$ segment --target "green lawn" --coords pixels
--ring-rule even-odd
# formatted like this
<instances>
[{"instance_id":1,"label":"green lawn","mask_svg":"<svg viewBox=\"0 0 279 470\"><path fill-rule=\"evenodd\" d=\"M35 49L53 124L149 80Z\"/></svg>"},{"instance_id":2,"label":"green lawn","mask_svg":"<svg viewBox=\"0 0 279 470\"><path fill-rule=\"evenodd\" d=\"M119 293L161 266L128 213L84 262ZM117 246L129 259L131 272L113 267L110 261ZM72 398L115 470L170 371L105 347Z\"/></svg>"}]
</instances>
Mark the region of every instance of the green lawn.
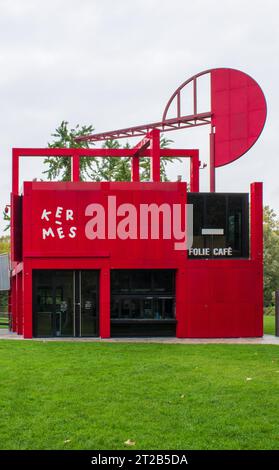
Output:
<instances>
[{"instance_id":1,"label":"green lawn","mask_svg":"<svg viewBox=\"0 0 279 470\"><path fill-rule=\"evenodd\" d=\"M135 449L279 449L279 347L270 345L204 345L150 344L29 342L0 340L0 449L123 449L125 440L130 439L136 442Z\"/></svg>"},{"instance_id":2,"label":"green lawn","mask_svg":"<svg viewBox=\"0 0 279 470\"><path fill-rule=\"evenodd\" d=\"M264 318L264 332L265 334L269 334L274 335L275 333L275 316L273 315L265 315Z\"/></svg>"}]
</instances>

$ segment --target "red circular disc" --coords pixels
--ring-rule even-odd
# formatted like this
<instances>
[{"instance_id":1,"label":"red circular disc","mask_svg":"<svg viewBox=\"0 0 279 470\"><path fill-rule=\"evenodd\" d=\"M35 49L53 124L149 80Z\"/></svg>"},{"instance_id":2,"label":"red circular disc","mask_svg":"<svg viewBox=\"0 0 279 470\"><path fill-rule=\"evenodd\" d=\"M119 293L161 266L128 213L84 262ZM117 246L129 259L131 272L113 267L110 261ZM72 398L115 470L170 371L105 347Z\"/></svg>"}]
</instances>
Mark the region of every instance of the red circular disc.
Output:
<instances>
[{"instance_id":1,"label":"red circular disc","mask_svg":"<svg viewBox=\"0 0 279 470\"><path fill-rule=\"evenodd\" d=\"M267 111L266 103L264 95L260 87L255 80L243 72L233 69L220 68L211 70L211 101L212 123L215 128L215 167L219 167L227 164L237 159L247 152L257 140L261 133L265 123Z\"/></svg>"},{"instance_id":2,"label":"red circular disc","mask_svg":"<svg viewBox=\"0 0 279 470\"><path fill-rule=\"evenodd\" d=\"M214 126L215 134L215 159L214 166L219 167L232 162L240 157L250 149L259 137L265 124L267 109L264 95L260 87L255 80L245 73L238 70L227 68L217 68L204 71L199 73L182 83L173 94L167 104L164 112L162 121L165 121L170 113L170 108L171 104L180 101L180 92L189 84L194 83L194 88L197 94L196 99L198 102L199 77L210 74L211 114L211 125ZM193 118L196 111L194 109Z\"/></svg>"}]
</instances>

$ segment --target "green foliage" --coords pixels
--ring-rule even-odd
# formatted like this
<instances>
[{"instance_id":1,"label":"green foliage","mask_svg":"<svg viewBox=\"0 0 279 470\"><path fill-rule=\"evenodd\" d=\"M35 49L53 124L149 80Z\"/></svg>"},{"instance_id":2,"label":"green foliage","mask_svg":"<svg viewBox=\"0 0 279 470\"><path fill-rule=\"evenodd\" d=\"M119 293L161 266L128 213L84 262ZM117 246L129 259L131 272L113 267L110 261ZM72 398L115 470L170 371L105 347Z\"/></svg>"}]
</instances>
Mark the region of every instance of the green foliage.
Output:
<instances>
[{"instance_id":1,"label":"green foliage","mask_svg":"<svg viewBox=\"0 0 279 470\"><path fill-rule=\"evenodd\" d=\"M264 307L264 314L266 317L270 316L274 316L275 314L275 307L274 305L270 305L266 307Z\"/></svg>"},{"instance_id":2,"label":"green foliage","mask_svg":"<svg viewBox=\"0 0 279 470\"><path fill-rule=\"evenodd\" d=\"M4 211L3 212L3 219L4 221L8 221L8 222L4 230L5 233L7 231L10 230L10 215L8 214Z\"/></svg>"},{"instance_id":3,"label":"green foliage","mask_svg":"<svg viewBox=\"0 0 279 470\"><path fill-rule=\"evenodd\" d=\"M89 176L90 179L94 181L130 181L131 177L131 171L130 158L126 157L118 157L112 158L110 156L103 158L95 158L95 164L91 166ZM110 139L103 144L103 148L112 149L116 149L120 148L120 143L116 140ZM125 146L125 148L129 148L128 142Z\"/></svg>"},{"instance_id":4,"label":"green foliage","mask_svg":"<svg viewBox=\"0 0 279 470\"><path fill-rule=\"evenodd\" d=\"M274 305L274 293L276 289L279 289L279 222L278 218L276 214L269 206L264 206L264 228L263 226L264 233L264 302L265 306Z\"/></svg>"},{"instance_id":5,"label":"green foliage","mask_svg":"<svg viewBox=\"0 0 279 470\"><path fill-rule=\"evenodd\" d=\"M8 324L4 325L1 325L1 322L2 323L6 322L6 318L2 318L1 315L2 312L7 312L8 310L8 294L6 291L0 292L0 328L7 328L8 326Z\"/></svg>"},{"instance_id":6,"label":"green foliage","mask_svg":"<svg viewBox=\"0 0 279 470\"><path fill-rule=\"evenodd\" d=\"M7 253L9 253L10 249L10 238L7 234L7 236L4 236L0 237L0 254Z\"/></svg>"},{"instance_id":7,"label":"green foliage","mask_svg":"<svg viewBox=\"0 0 279 470\"><path fill-rule=\"evenodd\" d=\"M52 142L48 143L48 148L89 148L93 145L87 141L79 142L74 139L79 136L86 136L92 134L94 130L93 125L85 126L87 125L80 126L78 125L74 128L68 129L68 121L62 121L51 136L54 138ZM47 157L44 161L44 163L49 166L45 172L48 180L52 180L69 181L71 178L71 163L70 158L52 157ZM82 157L80 160L80 167L81 179L85 179L85 178L93 163L94 158L88 158Z\"/></svg>"}]
</instances>

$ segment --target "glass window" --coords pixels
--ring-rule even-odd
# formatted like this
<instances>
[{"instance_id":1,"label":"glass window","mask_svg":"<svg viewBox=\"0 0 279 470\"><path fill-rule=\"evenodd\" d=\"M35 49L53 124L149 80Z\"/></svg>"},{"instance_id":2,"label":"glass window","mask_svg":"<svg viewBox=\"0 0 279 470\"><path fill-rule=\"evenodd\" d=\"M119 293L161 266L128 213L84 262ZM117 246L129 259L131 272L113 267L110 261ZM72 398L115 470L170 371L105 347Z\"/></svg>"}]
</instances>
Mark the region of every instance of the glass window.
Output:
<instances>
[{"instance_id":1,"label":"glass window","mask_svg":"<svg viewBox=\"0 0 279 470\"><path fill-rule=\"evenodd\" d=\"M236 198L229 197L228 200L228 242L233 248L235 254L241 254L242 250L242 246L244 242L243 238L241 237L242 229L243 200L240 198L234 197Z\"/></svg>"},{"instance_id":2,"label":"glass window","mask_svg":"<svg viewBox=\"0 0 279 470\"><path fill-rule=\"evenodd\" d=\"M122 299L121 303L121 307L120 314L121 318L129 318L130 316L130 299L128 298L126 299Z\"/></svg>"},{"instance_id":3,"label":"glass window","mask_svg":"<svg viewBox=\"0 0 279 470\"><path fill-rule=\"evenodd\" d=\"M168 293L173 291L173 281L174 279L173 272L169 270L155 270L157 271L153 271L153 288L154 292Z\"/></svg>"},{"instance_id":4,"label":"glass window","mask_svg":"<svg viewBox=\"0 0 279 470\"><path fill-rule=\"evenodd\" d=\"M154 318L153 301L153 299L148 299L146 298L142 300L142 315L144 319L149 319Z\"/></svg>"},{"instance_id":5,"label":"glass window","mask_svg":"<svg viewBox=\"0 0 279 470\"><path fill-rule=\"evenodd\" d=\"M120 293L121 292L129 292L130 288L130 282L129 271L125 270L112 270L111 273L111 279L112 291Z\"/></svg>"},{"instance_id":6,"label":"glass window","mask_svg":"<svg viewBox=\"0 0 279 470\"><path fill-rule=\"evenodd\" d=\"M226 198L222 195L210 195L205 198L205 218L204 222L206 226L201 228L222 228L225 232L226 226Z\"/></svg>"},{"instance_id":7,"label":"glass window","mask_svg":"<svg viewBox=\"0 0 279 470\"><path fill-rule=\"evenodd\" d=\"M114 297L112 300L111 305L111 318L117 318L119 317L120 301L119 299Z\"/></svg>"},{"instance_id":8,"label":"glass window","mask_svg":"<svg viewBox=\"0 0 279 470\"><path fill-rule=\"evenodd\" d=\"M135 293L143 293L151 291L151 271L147 270L135 270L130 277L131 283L131 290Z\"/></svg>"},{"instance_id":9,"label":"glass window","mask_svg":"<svg viewBox=\"0 0 279 470\"><path fill-rule=\"evenodd\" d=\"M193 243L192 250L189 251L189 258L205 258L214 257L218 258L249 257L249 223L248 200L248 194L194 194L188 193L188 203L193 205ZM201 229L213 229L211 234L203 234ZM213 232L218 228L221 232L217 234Z\"/></svg>"},{"instance_id":10,"label":"glass window","mask_svg":"<svg viewBox=\"0 0 279 470\"><path fill-rule=\"evenodd\" d=\"M174 302L174 282L175 270L113 270L111 273L111 319L135 319L149 320L151 319L158 320L174 318L174 311L173 306ZM122 288L122 281L125 284L129 278L129 289Z\"/></svg>"},{"instance_id":11,"label":"glass window","mask_svg":"<svg viewBox=\"0 0 279 470\"><path fill-rule=\"evenodd\" d=\"M53 303L52 289L50 287L46 286L44 287L39 287L37 291L37 303L40 304L41 308L44 308L44 306L52 305Z\"/></svg>"},{"instance_id":12,"label":"glass window","mask_svg":"<svg viewBox=\"0 0 279 470\"><path fill-rule=\"evenodd\" d=\"M174 316L174 300L171 298L167 299L164 299L164 318L173 318Z\"/></svg>"},{"instance_id":13,"label":"glass window","mask_svg":"<svg viewBox=\"0 0 279 470\"><path fill-rule=\"evenodd\" d=\"M131 318L133 318L137 319L141 318L141 303L140 299L134 298L132 298L130 304L130 314Z\"/></svg>"},{"instance_id":14,"label":"glass window","mask_svg":"<svg viewBox=\"0 0 279 470\"><path fill-rule=\"evenodd\" d=\"M158 298L157 298L155 299L154 300L154 318L157 319L162 319L163 317L163 303L162 299Z\"/></svg>"}]
</instances>

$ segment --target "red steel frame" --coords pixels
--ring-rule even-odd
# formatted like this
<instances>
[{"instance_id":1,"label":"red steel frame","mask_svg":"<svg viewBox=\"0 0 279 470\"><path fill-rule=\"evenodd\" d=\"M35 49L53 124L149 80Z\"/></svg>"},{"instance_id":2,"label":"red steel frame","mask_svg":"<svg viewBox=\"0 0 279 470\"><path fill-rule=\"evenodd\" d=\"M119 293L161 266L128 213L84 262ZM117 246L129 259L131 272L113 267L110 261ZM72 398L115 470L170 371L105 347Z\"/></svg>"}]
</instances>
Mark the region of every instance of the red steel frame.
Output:
<instances>
[{"instance_id":1,"label":"red steel frame","mask_svg":"<svg viewBox=\"0 0 279 470\"><path fill-rule=\"evenodd\" d=\"M139 157L151 157L151 177L152 181L160 181L160 157L169 157L190 158L190 190L193 192L199 192L199 168L200 164L199 157L199 149L161 149L159 140L159 131L153 130L147 137L146 142L146 148L142 148L135 147L134 149L96 149L98 148L90 149L43 148L14 148L12 155L12 170L13 174L12 185L12 190L13 194L18 194L19 190L19 159L22 157L51 157L67 157L72 159L71 171L72 181L80 181L79 163L80 157L130 157L132 160L132 170L131 175L134 182L139 181ZM147 148L150 145L150 149Z\"/></svg>"},{"instance_id":2,"label":"red steel frame","mask_svg":"<svg viewBox=\"0 0 279 470\"><path fill-rule=\"evenodd\" d=\"M184 81L174 92L167 103L161 121L85 136L78 137L76 141L89 141L93 142L111 139L117 139L142 136L151 132L164 132L195 127L205 125L211 125L209 145L210 159L209 163L210 175L210 192L215 192L215 169L233 161L245 154L256 141L261 133L265 123L267 111L265 97L260 87L254 79L245 73L238 70L227 68L216 68L203 71ZM211 109L204 112L198 112L198 98L199 78L206 75L210 76L210 85ZM188 85L192 86L192 100L188 103L191 107L191 114L186 115L182 113L182 92ZM173 110L170 105L174 105Z\"/></svg>"}]
</instances>

